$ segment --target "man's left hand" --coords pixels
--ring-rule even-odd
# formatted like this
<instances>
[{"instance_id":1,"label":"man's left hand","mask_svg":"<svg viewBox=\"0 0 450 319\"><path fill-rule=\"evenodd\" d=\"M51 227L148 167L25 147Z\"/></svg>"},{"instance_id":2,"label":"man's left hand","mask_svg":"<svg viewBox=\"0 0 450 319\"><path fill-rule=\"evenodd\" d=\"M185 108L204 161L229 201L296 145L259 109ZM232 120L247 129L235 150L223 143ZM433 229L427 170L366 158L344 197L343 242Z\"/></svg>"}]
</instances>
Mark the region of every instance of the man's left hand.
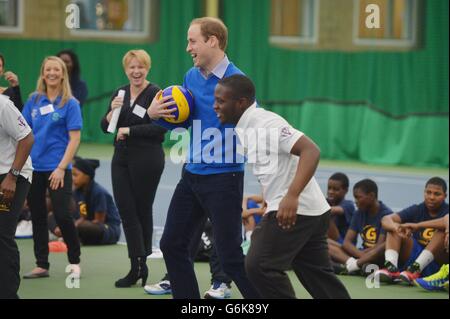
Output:
<instances>
[{"instance_id":1,"label":"man's left hand","mask_svg":"<svg viewBox=\"0 0 450 319\"><path fill-rule=\"evenodd\" d=\"M276 216L278 221L279 226L284 229L289 229L295 225L297 217L298 206L299 202L298 197L288 194L282 199L279 205L279 208Z\"/></svg>"}]
</instances>

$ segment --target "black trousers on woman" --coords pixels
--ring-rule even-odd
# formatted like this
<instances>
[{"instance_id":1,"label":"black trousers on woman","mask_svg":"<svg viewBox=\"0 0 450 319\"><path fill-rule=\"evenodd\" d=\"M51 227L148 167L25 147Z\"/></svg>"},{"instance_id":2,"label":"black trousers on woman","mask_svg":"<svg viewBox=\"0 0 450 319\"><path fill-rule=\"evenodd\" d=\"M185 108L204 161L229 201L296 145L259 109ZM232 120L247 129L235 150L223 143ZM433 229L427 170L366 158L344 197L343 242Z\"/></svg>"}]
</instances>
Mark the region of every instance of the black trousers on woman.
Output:
<instances>
[{"instance_id":1,"label":"black trousers on woman","mask_svg":"<svg viewBox=\"0 0 450 319\"><path fill-rule=\"evenodd\" d=\"M14 239L19 215L21 213L28 191L30 187L30 183L24 178L20 176L17 181L16 186L16 191L11 205L6 205L0 201L0 299L17 299L18 297L17 293L20 283L19 270L20 272L20 263L18 247ZM0 184L6 176L7 175L0 175Z\"/></svg>"},{"instance_id":2,"label":"black trousers on woman","mask_svg":"<svg viewBox=\"0 0 450 319\"><path fill-rule=\"evenodd\" d=\"M152 252L153 220L153 204L157 189L164 167L164 153L161 144L148 144L144 146L119 145L116 145L111 165L111 173L114 198L120 214L127 243L129 258L149 256Z\"/></svg>"},{"instance_id":3,"label":"black trousers on woman","mask_svg":"<svg viewBox=\"0 0 450 319\"><path fill-rule=\"evenodd\" d=\"M34 250L37 266L48 270L50 265L48 261L49 250L48 245L49 238L48 233L48 213L46 205L46 190L48 189L53 208L53 212L58 226L60 227L63 238L68 248L68 259L70 264L80 264L80 243L70 210L70 203L72 195L72 175L71 170L66 170L64 178L64 187L56 190L49 189L49 178L52 172L33 172L33 179L28 199L30 209L32 218L32 222L34 246Z\"/></svg>"}]
</instances>

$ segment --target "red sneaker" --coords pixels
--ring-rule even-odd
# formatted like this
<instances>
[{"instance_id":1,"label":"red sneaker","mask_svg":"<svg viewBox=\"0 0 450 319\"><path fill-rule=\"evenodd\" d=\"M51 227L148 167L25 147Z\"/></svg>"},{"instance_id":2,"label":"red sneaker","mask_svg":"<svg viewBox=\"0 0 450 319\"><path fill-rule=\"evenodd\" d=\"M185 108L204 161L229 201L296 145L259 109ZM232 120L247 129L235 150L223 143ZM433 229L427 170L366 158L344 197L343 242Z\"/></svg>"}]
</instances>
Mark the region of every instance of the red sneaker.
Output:
<instances>
[{"instance_id":1,"label":"red sneaker","mask_svg":"<svg viewBox=\"0 0 450 319\"><path fill-rule=\"evenodd\" d=\"M375 276L379 276L378 277L381 282L388 283L393 283L399 279L400 277L400 273L397 269L397 271L391 271L387 268L384 268L375 272Z\"/></svg>"},{"instance_id":2,"label":"red sneaker","mask_svg":"<svg viewBox=\"0 0 450 319\"><path fill-rule=\"evenodd\" d=\"M418 263L414 262L413 264L409 266L406 270L401 272L400 275L400 279L404 282L409 283L407 284L412 285L416 279L417 279L421 277L420 267Z\"/></svg>"},{"instance_id":3,"label":"red sneaker","mask_svg":"<svg viewBox=\"0 0 450 319\"><path fill-rule=\"evenodd\" d=\"M409 270L405 270L400 273L400 278L402 281L411 285L413 284L415 280L421 277L421 273L418 271L413 272Z\"/></svg>"}]
</instances>

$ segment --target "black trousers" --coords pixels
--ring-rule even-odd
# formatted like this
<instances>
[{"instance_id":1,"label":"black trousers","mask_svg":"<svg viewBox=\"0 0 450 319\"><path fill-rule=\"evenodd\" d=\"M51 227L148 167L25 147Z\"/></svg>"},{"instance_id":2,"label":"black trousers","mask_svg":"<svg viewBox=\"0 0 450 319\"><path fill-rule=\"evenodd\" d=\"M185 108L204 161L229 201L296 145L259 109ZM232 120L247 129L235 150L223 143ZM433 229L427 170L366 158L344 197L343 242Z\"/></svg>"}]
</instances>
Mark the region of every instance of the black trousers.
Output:
<instances>
[{"instance_id":1,"label":"black trousers","mask_svg":"<svg viewBox=\"0 0 450 319\"><path fill-rule=\"evenodd\" d=\"M212 249L211 254L209 259L209 263L211 276L211 284L218 282L222 283L231 284L232 281L228 275L223 271L217 252L213 238L211 238L212 242ZM207 226L211 226L206 214L203 219L199 224L192 238L192 242L189 246L189 250L191 259L194 260L198 252L202 236ZM167 274L165 279L169 280Z\"/></svg>"},{"instance_id":2,"label":"black trousers","mask_svg":"<svg viewBox=\"0 0 450 319\"><path fill-rule=\"evenodd\" d=\"M245 274L244 257L241 247L242 239L242 212L243 180L244 176L243 172L209 175L197 175L184 170L182 177L176 188L171 201L164 230L160 244L171 283L173 296L176 299L200 299L200 293L190 253L189 248L199 224L203 221L205 215L209 217L213 226L213 233L216 249L223 271L234 281L244 298L257 299L259 295Z\"/></svg>"},{"instance_id":3,"label":"black trousers","mask_svg":"<svg viewBox=\"0 0 450 319\"><path fill-rule=\"evenodd\" d=\"M66 170L64 178L64 187L56 190L50 189L48 180L52 172L34 172L31 188L28 198L32 219L34 250L37 266L48 270L50 266L48 260L49 251L48 244L49 239L48 234L48 213L46 205L46 190L48 189L57 225L60 227L63 238L68 248L68 257L69 263L74 264L80 263L80 243L70 210L70 203L72 196L72 177L71 170Z\"/></svg>"},{"instance_id":4,"label":"black trousers","mask_svg":"<svg viewBox=\"0 0 450 319\"><path fill-rule=\"evenodd\" d=\"M14 238L19 216L21 212L28 192L31 184L24 178L20 176L17 181L15 195L12 203L9 208L7 208L0 204L0 299L17 299L18 297L17 293L20 283L20 278L19 274L20 270L20 261L18 248ZM7 175L0 175L0 184L6 176Z\"/></svg>"},{"instance_id":5,"label":"black trousers","mask_svg":"<svg viewBox=\"0 0 450 319\"><path fill-rule=\"evenodd\" d=\"M163 148L160 144L150 144L144 147L126 146L116 146L111 165L111 173L114 198L120 214L128 249L129 258L149 256L152 252L153 220L153 204L159 182L165 165Z\"/></svg>"},{"instance_id":6,"label":"black trousers","mask_svg":"<svg viewBox=\"0 0 450 319\"><path fill-rule=\"evenodd\" d=\"M313 298L349 299L350 297L346 289L335 275L331 267L328 251L327 234L330 216L330 211L320 216L298 216L294 227L286 231L277 225L276 212L270 212L265 215L252 233L251 245L246 258L246 268L249 278L264 299L295 299L295 292L285 271L293 269L301 283Z\"/></svg>"}]
</instances>

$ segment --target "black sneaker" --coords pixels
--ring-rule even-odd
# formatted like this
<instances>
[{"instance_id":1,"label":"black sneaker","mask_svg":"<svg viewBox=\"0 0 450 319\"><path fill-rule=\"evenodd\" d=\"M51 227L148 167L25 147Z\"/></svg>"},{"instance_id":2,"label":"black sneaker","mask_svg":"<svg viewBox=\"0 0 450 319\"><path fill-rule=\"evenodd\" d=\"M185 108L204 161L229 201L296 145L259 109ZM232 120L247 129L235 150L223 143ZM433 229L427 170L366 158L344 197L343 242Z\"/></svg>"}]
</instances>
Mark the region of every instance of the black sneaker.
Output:
<instances>
[{"instance_id":1,"label":"black sneaker","mask_svg":"<svg viewBox=\"0 0 450 319\"><path fill-rule=\"evenodd\" d=\"M333 272L337 275L348 275L348 272L346 266L340 263L338 263L332 262L332 266Z\"/></svg>"}]
</instances>

